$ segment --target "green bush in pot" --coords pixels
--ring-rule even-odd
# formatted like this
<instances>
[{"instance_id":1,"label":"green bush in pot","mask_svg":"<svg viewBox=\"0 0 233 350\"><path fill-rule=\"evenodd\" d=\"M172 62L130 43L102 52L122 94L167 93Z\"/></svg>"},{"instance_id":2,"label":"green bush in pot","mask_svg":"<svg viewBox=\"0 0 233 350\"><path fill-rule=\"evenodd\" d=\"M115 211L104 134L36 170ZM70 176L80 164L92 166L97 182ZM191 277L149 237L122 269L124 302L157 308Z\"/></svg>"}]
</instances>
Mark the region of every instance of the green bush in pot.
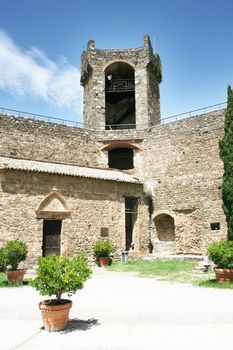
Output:
<instances>
[{"instance_id":1,"label":"green bush in pot","mask_svg":"<svg viewBox=\"0 0 233 350\"><path fill-rule=\"evenodd\" d=\"M97 259L100 257L109 257L113 250L114 250L114 246L107 240L99 240L95 242L93 246L94 254Z\"/></svg>"},{"instance_id":2,"label":"green bush in pot","mask_svg":"<svg viewBox=\"0 0 233 350\"><path fill-rule=\"evenodd\" d=\"M229 269L233 268L233 241L230 241L223 240L219 241L213 242L208 246L208 255L209 257L214 263L217 267L225 269Z\"/></svg>"},{"instance_id":3,"label":"green bush in pot","mask_svg":"<svg viewBox=\"0 0 233 350\"><path fill-rule=\"evenodd\" d=\"M78 289L82 289L85 281L89 278L92 272L88 265L88 260L86 254L82 253L72 258L66 256L62 256L50 255L46 257L38 257L38 267L37 271L36 276L30 283L42 295L55 296L55 303L58 304L61 302L61 298L63 293L74 294Z\"/></svg>"},{"instance_id":4,"label":"green bush in pot","mask_svg":"<svg viewBox=\"0 0 233 350\"><path fill-rule=\"evenodd\" d=\"M220 282L225 282L232 281L233 279L233 241L217 241L219 242L214 242L209 245L208 250L208 254L210 258L214 263L217 266L213 269L215 270L216 280Z\"/></svg>"},{"instance_id":5,"label":"green bush in pot","mask_svg":"<svg viewBox=\"0 0 233 350\"><path fill-rule=\"evenodd\" d=\"M110 256L110 255L114 249L114 247L112 243L107 240L99 240L94 243L93 248L94 254L99 266L102 267L110 264L111 261Z\"/></svg>"},{"instance_id":6,"label":"green bush in pot","mask_svg":"<svg viewBox=\"0 0 233 350\"><path fill-rule=\"evenodd\" d=\"M3 247L1 248L0 249L0 272L1 272L5 271L6 265L5 250Z\"/></svg>"},{"instance_id":7,"label":"green bush in pot","mask_svg":"<svg viewBox=\"0 0 233 350\"><path fill-rule=\"evenodd\" d=\"M4 251L5 260L5 264L9 267L10 270L17 270L18 268L19 263L25 260L27 256L28 251L27 246L23 241L19 240L11 240L9 241L8 241L3 249Z\"/></svg>"},{"instance_id":8,"label":"green bush in pot","mask_svg":"<svg viewBox=\"0 0 233 350\"><path fill-rule=\"evenodd\" d=\"M4 264L6 268L7 277L9 285L10 284L22 284L26 270L24 269L19 269L18 267L19 263L25 260L27 256L28 250L26 243L20 240L11 240L6 242L6 244L2 249L1 253Z\"/></svg>"},{"instance_id":9,"label":"green bush in pot","mask_svg":"<svg viewBox=\"0 0 233 350\"><path fill-rule=\"evenodd\" d=\"M63 329L66 327L68 319L69 311L72 305L72 301L68 299L62 299L62 294L67 293L69 297L71 293L74 294L78 289L82 289L84 286L84 282L90 277L92 272L88 265L88 260L86 254L82 253L72 258L65 256L50 255L45 257L38 257L38 266L36 276L30 283L42 295L46 295L50 297L54 296L54 298L40 302L39 307L41 311L44 325L44 328L49 331L55 331Z\"/></svg>"}]
</instances>

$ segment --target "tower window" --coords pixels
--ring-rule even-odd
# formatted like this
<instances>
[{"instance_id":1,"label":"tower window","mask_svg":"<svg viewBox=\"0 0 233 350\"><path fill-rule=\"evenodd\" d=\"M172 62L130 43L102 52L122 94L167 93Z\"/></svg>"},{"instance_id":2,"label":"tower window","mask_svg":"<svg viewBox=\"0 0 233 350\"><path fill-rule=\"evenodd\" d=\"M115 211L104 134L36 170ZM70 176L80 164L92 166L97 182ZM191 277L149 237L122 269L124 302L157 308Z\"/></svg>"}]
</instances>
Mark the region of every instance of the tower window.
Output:
<instances>
[{"instance_id":1,"label":"tower window","mask_svg":"<svg viewBox=\"0 0 233 350\"><path fill-rule=\"evenodd\" d=\"M108 164L110 168L120 169L123 170L132 169L134 168L133 159L133 149L127 148L115 148L117 149L110 150L108 153Z\"/></svg>"},{"instance_id":2,"label":"tower window","mask_svg":"<svg viewBox=\"0 0 233 350\"><path fill-rule=\"evenodd\" d=\"M134 68L127 63L121 62L115 62L108 66L105 72L105 108L106 116L105 114L106 129L128 129L135 128L136 121L135 114L135 85Z\"/></svg>"}]
</instances>

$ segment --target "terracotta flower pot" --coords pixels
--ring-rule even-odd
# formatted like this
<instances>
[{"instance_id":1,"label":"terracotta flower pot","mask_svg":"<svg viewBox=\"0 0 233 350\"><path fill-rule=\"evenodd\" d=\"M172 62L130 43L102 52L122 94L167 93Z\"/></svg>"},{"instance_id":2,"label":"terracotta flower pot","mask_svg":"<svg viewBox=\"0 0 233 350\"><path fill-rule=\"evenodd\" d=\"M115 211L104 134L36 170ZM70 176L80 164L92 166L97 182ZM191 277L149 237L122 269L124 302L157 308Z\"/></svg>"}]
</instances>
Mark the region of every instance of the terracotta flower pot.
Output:
<instances>
[{"instance_id":1,"label":"terracotta flower pot","mask_svg":"<svg viewBox=\"0 0 233 350\"><path fill-rule=\"evenodd\" d=\"M108 257L99 257L98 259L98 263L100 267L104 267L108 265L109 265L110 261L110 258Z\"/></svg>"},{"instance_id":2,"label":"terracotta flower pot","mask_svg":"<svg viewBox=\"0 0 233 350\"><path fill-rule=\"evenodd\" d=\"M20 269L16 270L7 270L7 276L9 285L10 284L22 284L23 282L24 277L26 270L24 269Z\"/></svg>"},{"instance_id":3,"label":"terracotta flower pot","mask_svg":"<svg viewBox=\"0 0 233 350\"><path fill-rule=\"evenodd\" d=\"M218 268L213 269L215 270L216 277L217 281L222 282L227 282L233 280L233 269L228 269Z\"/></svg>"},{"instance_id":4,"label":"terracotta flower pot","mask_svg":"<svg viewBox=\"0 0 233 350\"><path fill-rule=\"evenodd\" d=\"M50 331L56 331L64 329L67 325L70 308L72 307L72 300L62 299L60 304L55 304L55 300L46 300L39 303L39 308L41 311L44 326L45 330Z\"/></svg>"}]
</instances>

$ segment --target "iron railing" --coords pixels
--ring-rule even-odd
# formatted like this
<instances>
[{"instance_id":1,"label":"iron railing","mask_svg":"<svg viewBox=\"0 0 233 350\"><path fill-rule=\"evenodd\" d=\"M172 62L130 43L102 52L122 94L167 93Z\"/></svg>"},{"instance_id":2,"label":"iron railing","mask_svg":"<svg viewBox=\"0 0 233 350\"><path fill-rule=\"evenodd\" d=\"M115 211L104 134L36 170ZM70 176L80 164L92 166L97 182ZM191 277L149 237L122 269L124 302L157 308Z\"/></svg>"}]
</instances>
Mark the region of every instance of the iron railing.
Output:
<instances>
[{"instance_id":1,"label":"iron railing","mask_svg":"<svg viewBox=\"0 0 233 350\"><path fill-rule=\"evenodd\" d=\"M174 115L169 117L162 118L159 122L150 126L145 125L133 124L110 124L105 126L106 131L107 130L128 129L134 129L141 130L150 129L160 124L164 124L184 119L192 117L196 117L202 114L209 113L212 111L215 111L223 109L226 107L227 102L222 102L224 103L221 103L197 109L179 114Z\"/></svg>"},{"instance_id":2,"label":"iron railing","mask_svg":"<svg viewBox=\"0 0 233 350\"><path fill-rule=\"evenodd\" d=\"M114 79L110 80L107 80L106 89L107 92L119 92L126 91L124 92L130 91L134 91L135 89L135 84L133 79Z\"/></svg>"},{"instance_id":3,"label":"iron railing","mask_svg":"<svg viewBox=\"0 0 233 350\"><path fill-rule=\"evenodd\" d=\"M12 109L1 107L0 108L0 112L3 114L11 115L15 116L22 117L30 118L36 120L40 120L54 123L66 125L70 126L79 127L81 128L83 125L83 123L74 121L72 120L64 119L50 116L39 114L28 112Z\"/></svg>"},{"instance_id":4,"label":"iron railing","mask_svg":"<svg viewBox=\"0 0 233 350\"><path fill-rule=\"evenodd\" d=\"M161 123L166 123L179 120L182 119L198 116L202 114L209 113L212 111L215 111L223 109L226 107L227 102L223 102L217 104L193 110L179 114L174 115L169 117L166 117L161 119Z\"/></svg>"},{"instance_id":5,"label":"iron railing","mask_svg":"<svg viewBox=\"0 0 233 350\"><path fill-rule=\"evenodd\" d=\"M159 124L168 123L179 120L191 117L195 117L209 112L224 109L226 106L226 102L213 105L175 115L161 119L161 121L151 126L139 124L117 124L105 125L106 130L132 129L143 130L155 127ZM45 115L27 112L8 108L0 107L0 113L8 115L12 115L21 117L32 118L30 119L45 121L65 125L82 128L83 127L83 123L71 120L54 117ZM93 125L89 125L84 127L89 130L98 131L104 127L102 127Z\"/></svg>"}]
</instances>

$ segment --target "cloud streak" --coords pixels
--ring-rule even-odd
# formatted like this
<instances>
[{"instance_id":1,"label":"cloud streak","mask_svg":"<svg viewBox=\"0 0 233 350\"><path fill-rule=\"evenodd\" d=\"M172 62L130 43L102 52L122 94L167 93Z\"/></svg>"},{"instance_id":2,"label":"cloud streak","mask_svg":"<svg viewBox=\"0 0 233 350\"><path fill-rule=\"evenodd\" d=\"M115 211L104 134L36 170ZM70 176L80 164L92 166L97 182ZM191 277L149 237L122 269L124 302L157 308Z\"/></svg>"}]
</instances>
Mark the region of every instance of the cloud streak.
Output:
<instances>
[{"instance_id":1,"label":"cloud streak","mask_svg":"<svg viewBox=\"0 0 233 350\"><path fill-rule=\"evenodd\" d=\"M58 61L54 62L47 57L39 48L33 47L28 50L18 47L12 39L2 30L0 30L0 89L14 96L31 98L32 99L39 99L44 101L49 105L62 108L65 107L73 108L80 111L82 102L82 89L80 85L80 73L76 66L71 65L65 57L60 57Z\"/></svg>"}]
</instances>

